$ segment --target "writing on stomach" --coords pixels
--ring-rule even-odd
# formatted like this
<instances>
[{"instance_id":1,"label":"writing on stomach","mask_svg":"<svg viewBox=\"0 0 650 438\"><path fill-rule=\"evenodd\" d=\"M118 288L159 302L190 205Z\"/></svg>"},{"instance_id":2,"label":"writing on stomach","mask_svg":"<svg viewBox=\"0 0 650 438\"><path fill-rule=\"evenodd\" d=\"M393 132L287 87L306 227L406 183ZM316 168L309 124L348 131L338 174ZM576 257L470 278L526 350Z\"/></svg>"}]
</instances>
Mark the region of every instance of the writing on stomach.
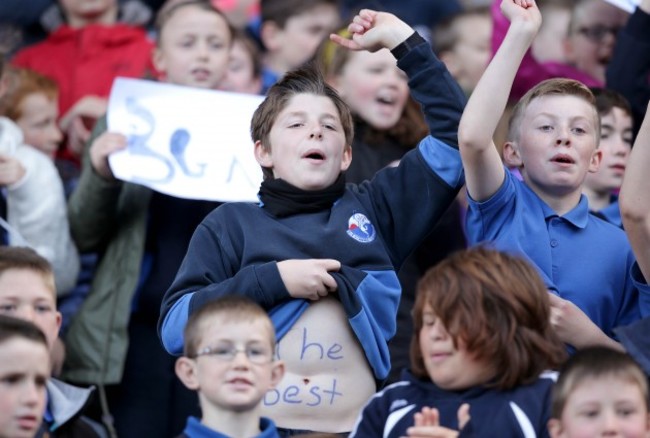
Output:
<instances>
[{"instance_id":1,"label":"writing on stomach","mask_svg":"<svg viewBox=\"0 0 650 438\"><path fill-rule=\"evenodd\" d=\"M276 356L285 363L285 376L276 388L266 393L262 403L263 415L272 418L279 427L337 433L350 431L361 409L376 390L374 377L363 351L352 330L340 302L334 298L327 297L311 304L286 335L281 339L276 348Z\"/></svg>"}]
</instances>

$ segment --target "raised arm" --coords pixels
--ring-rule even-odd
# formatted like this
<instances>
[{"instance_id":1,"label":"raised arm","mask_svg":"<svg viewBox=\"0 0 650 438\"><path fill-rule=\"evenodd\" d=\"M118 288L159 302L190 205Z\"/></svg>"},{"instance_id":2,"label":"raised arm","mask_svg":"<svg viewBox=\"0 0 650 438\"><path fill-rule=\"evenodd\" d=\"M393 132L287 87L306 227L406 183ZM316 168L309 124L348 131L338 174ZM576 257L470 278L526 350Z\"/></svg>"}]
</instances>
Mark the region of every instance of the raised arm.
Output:
<instances>
[{"instance_id":1,"label":"raised arm","mask_svg":"<svg viewBox=\"0 0 650 438\"><path fill-rule=\"evenodd\" d=\"M504 179L504 168L499 154L492 140L495 131L506 106L515 75L526 52L530 46L541 23L541 15L534 0L503 0L501 7L504 15L512 22L505 38L472 94L463 113L459 128L459 146L465 172L466 183L469 195L476 201L486 200L498 190Z\"/></svg>"},{"instance_id":2,"label":"raised arm","mask_svg":"<svg viewBox=\"0 0 650 438\"><path fill-rule=\"evenodd\" d=\"M640 269L646 279L650 279L650 195L647 184L647 170L650 166L650 103L629 159L620 193L619 201L624 227L629 239Z\"/></svg>"},{"instance_id":3,"label":"raised arm","mask_svg":"<svg viewBox=\"0 0 650 438\"><path fill-rule=\"evenodd\" d=\"M364 9L356 16L348 27L352 39L347 39L335 34L329 36L333 41L351 50L367 50L372 52L385 48L389 49L398 61L398 67L407 73L411 95L421 104L430 131L430 135L456 149L458 148L458 122L466 100L462 90L451 76L442 62L437 59L426 41L407 24L393 14Z\"/></svg>"}]
</instances>

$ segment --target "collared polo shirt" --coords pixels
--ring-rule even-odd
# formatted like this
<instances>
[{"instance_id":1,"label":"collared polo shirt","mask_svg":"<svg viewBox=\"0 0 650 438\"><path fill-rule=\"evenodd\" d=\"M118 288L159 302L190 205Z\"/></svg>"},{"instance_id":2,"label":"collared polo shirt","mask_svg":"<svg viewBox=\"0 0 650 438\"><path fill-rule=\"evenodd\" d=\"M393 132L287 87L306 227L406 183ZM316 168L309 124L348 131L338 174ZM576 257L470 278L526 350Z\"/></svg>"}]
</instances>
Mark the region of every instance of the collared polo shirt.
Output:
<instances>
[{"instance_id":1,"label":"collared polo shirt","mask_svg":"<svg viewBox=\"0 0 650 438\"><path fill-rule=\"evenodd\" d=\"M523 255L536 266L549 290L574 303L609 336L613 336L613 328L633 322L640 318L638 291L634 286L630 273L634 258L625 233L615 226L589 213L586 196L582 196L577 206L561 217L523 182L516 179L507 169L505 179L499 190L488 200L479 203L470 198L467 219L468 240L471 245L488 242L498 250Z\"/></svg>"}]
</instances>

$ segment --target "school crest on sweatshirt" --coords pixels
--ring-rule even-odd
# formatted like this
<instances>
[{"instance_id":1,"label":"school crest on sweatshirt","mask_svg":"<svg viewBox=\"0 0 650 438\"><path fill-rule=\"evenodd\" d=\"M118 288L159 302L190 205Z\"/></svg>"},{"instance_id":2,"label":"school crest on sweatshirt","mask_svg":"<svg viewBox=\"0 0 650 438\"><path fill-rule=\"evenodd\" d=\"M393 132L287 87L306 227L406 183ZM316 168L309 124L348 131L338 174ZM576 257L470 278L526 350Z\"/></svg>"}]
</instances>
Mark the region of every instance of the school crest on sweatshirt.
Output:
<instances>
[{"instance_id":1,"label":"school crest on sweatshirt","mask_svg":"<svg viewBox=\"0 0 650 438\"><path fill-rule=\"evenodd\" d=\"M364 214L360 213L354 213L349 219L347 233L352 238L361 243L368 243L373 241L376 236L376 231L374 226Z\"/></svg>"}]
</instances>

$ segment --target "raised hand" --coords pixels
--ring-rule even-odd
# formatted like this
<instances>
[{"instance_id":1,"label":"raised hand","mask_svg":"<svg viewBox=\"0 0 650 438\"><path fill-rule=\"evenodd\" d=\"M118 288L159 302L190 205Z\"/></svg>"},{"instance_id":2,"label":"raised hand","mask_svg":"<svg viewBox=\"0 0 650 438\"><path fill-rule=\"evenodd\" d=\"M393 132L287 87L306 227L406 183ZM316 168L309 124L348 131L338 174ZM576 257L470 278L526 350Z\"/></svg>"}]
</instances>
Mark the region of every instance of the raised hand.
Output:
<instances>
[{"instance_id":1,"label":"raised hand","mask_svg":"<svg viewBox=\"0 0 650 438\"><path fill-rule=\"evenodd\" d=\"M276 263L281 277L290 295L294 298L300 298L312 300L317 300L328 295L329 293L337 290L337 283L330 273L340 270L341 265L339 261L332 259L290 259Z\"/></svg>"},{"instance_id":2,"label":"raised hand","mask_svg":"<svg viewBox=\"0 0 650 438\"><path fill-rule=\"evenodd\" d=\"M538 7L534 0L503 0L501 4L501 10L505 17L512 23L523 23L527 28L536 33L541 25L542 17Z\"/></svg>"},{"instance_id":3,"label":"raised hand","mask_svg":"<svg viewBox=\"0 0 650 438\"><path fill-rule=\"evenodd\" d=\"M348 28L351 35L350 39L344 38L337 34L331 34L330 39L336 43L351 50L366 50L374 52L384 48L392 49L407 39L414 31L411 27L393 14L366 9L362 9L353 19Z\"/></svg>"}]
</instances>

